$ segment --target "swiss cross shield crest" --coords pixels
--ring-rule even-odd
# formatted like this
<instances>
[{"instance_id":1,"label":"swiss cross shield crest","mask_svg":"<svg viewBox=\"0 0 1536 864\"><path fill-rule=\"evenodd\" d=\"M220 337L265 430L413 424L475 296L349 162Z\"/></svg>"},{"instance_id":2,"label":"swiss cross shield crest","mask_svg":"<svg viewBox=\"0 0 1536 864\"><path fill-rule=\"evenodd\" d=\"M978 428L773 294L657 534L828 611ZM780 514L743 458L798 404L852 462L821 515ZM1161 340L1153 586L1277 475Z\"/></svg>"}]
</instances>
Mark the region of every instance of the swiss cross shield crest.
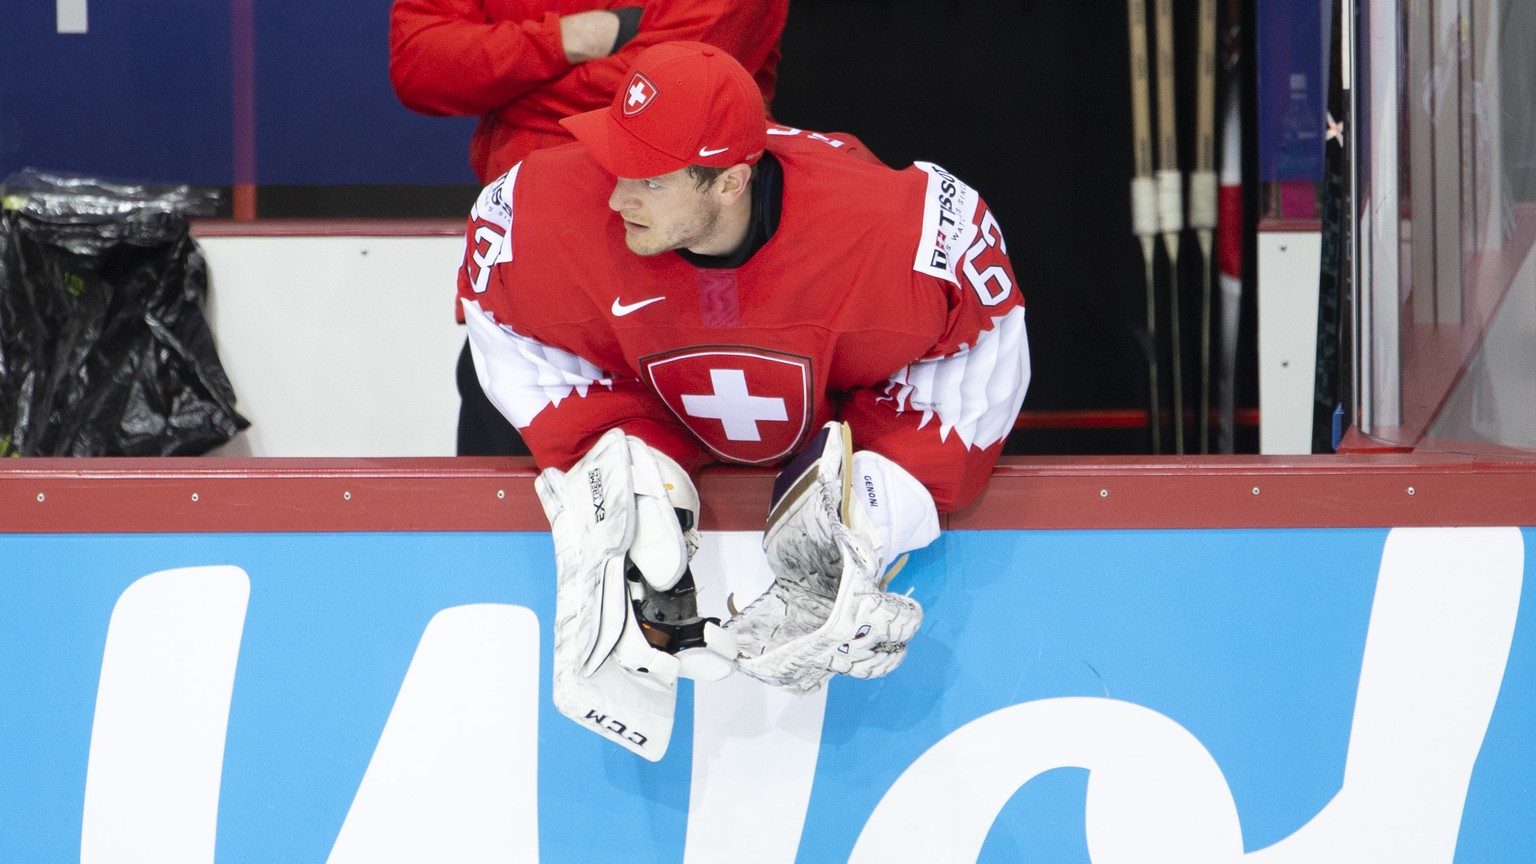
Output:
<instances>
[{"instance_id":1,"label":"swiss cross shield crest","mask_svg":"<svg viewBox=\"0 0 1536 864\"><path fill-rule=\"evenodd\" d=\"M626 116L633 116L639 113L649 106L658 92L656 87L647 76L640 72L634 72L625 90L622 112Z\"/></svg>"},{"instance_id":2,"label":"swiss cross shield crest","mask_svg":"<svg viewBox=\"0 0 1536 864\"><path fill-rule=\"evenodd\" d=\"M651 387L686 427L714 454L729 461L751 464L771 464L791 454L803 442L811 422L812 369L809 357L751 348L733 347L688 348L642 358L640 362Z\"/></svg>"}]
</instances>

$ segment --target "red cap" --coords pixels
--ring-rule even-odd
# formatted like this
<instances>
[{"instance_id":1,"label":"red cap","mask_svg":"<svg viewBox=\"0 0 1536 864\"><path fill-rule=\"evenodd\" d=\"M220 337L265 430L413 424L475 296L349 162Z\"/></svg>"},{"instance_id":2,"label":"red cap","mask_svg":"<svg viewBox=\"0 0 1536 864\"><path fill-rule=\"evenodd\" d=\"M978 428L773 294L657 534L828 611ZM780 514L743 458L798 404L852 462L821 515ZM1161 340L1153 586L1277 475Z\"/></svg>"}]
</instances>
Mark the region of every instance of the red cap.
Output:
<instances>
[{"instance_id":1,"label":"red cap","mask_svg":"<svg viewBox=\"0 0 1536 864\"><path fill-rule=\"evenodd\" d=\"M564 118L560 121L588 150L601 167L618 177L635 179L657 177L692 165L727 167L740 163L753 164L760 158L766 143L766 112L761 93L750 74L724 50L699 42L673 41L650 46L639 54L623 86L609 107Z\"/></svg>"}]
</instances>

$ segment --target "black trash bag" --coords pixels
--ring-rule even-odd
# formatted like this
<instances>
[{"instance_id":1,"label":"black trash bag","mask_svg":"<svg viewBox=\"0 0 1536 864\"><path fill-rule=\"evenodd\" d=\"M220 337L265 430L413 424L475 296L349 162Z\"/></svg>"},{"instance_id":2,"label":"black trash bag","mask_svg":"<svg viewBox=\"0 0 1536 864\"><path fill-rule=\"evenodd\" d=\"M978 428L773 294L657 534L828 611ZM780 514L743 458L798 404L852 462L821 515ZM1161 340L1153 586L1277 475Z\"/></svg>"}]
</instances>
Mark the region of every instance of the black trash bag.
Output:
<instances>
[{"instance_id":1,"label":"black trash bag","mask_svg":"<svg viewBox=\"0 0 1536 864\"><path fill-rule=\"evenodd\" d=\"M205 259L188 231L187 216L213 212L218 198L186 186L154 187L119 184L28 169L5 178L0 229L0 456L143 456L198 455L224 443L250 424L235 409L235 395L216 353L212 332L203 313L208 286Z\"/></svg>"}]
</instances>

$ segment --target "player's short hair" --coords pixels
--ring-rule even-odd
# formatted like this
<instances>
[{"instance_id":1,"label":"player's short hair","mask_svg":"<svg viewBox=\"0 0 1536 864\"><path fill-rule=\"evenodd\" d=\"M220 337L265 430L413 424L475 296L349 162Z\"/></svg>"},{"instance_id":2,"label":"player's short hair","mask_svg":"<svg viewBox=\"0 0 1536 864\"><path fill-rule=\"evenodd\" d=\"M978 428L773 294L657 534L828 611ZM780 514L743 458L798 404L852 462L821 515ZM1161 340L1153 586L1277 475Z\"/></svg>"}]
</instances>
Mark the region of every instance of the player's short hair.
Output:
<instances>
[{"instance_id":1,"label":"player's short hair","mask_svg":"<svg viewBox=\"0 0 1536 864\"><path fill-rule=\"evenodd\" d=\"M719 167L704 166L695 164L687 165L684 171L696 182L696 188L701 190L709 186L731 166ZM757 171L757 164L752 164L748 183L754 181Z\"/></svg>"},{"instance_id":2,"label":"player's short hair","mask_svg":"<svg viewBox=\"0 0 1536 864\"><path fill-rule=\"evenodd\" d=\"M726 171L727 167L713 167L694 164L690 164L685 169L687 173L696 183L696 188L701 189L708 187L722 174Z\"/></svg>"}]
</instances>

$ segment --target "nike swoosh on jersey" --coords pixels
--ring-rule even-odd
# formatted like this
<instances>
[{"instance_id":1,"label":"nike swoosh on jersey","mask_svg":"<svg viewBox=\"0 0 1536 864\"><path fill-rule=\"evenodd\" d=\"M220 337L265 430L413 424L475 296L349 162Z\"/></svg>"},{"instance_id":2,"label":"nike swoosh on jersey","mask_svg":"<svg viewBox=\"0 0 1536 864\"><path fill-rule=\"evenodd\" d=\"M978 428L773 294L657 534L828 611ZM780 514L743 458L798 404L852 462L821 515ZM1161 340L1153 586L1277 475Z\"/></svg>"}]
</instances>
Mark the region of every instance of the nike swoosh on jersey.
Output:
<instances>
[{"instance_id":1,"label":"nike swoosh on jersey","mask_svg":"<svg viewBox=\"0 0 1536 864\"><path fill-rule=\"evenodd\" d=\"M614 299L611 309L612 314L616 317L622 317L649 305L666 299L664 294L663 296L653 297L630 304L623 304L618 297Z\"/></svg>"},{"instance_id":2,"label":"nike swoosh on jersey","mask_svg":"<svg viewBox=\"0 0 1536 864\"><path fill-rule=\"evenodd\" d=\"M698 151L698 155L705 158L722 153L729 149L728 147L724 147L714 149L702 148Z\"/></svg>"}]
</instances>

